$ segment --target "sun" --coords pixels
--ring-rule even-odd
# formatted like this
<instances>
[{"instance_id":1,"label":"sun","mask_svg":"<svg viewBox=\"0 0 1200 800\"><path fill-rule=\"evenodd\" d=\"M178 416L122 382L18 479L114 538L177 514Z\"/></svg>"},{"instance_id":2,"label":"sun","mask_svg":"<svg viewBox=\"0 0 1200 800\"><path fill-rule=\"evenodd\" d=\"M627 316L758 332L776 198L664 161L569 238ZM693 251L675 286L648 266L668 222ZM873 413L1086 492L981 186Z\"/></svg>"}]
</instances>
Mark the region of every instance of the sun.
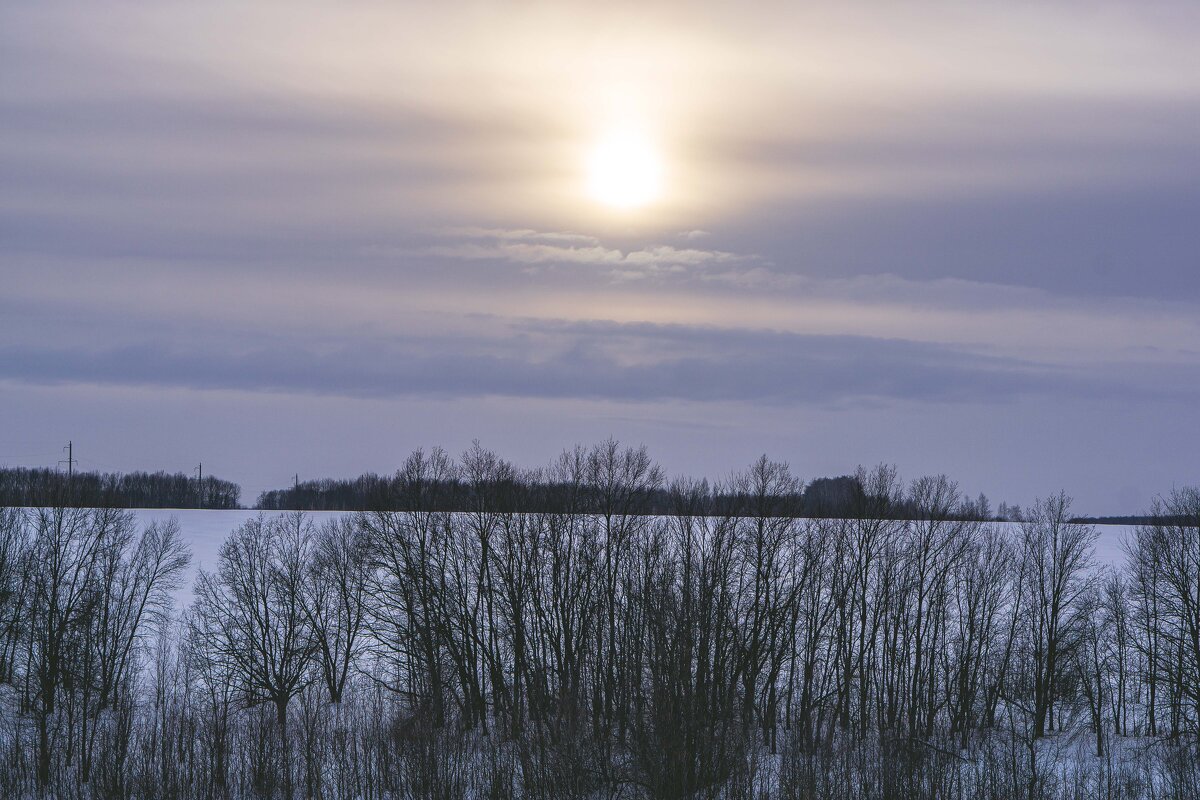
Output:
<instances>
[{"instance_id":1,"label":"sun","mask_svg":"<svg viewBox=\"0 0 1200 800\"><path fill-rule=\"evenodd\" d=\"M588 158L587 170L589 194L597 201L617 209L633 209L647 205L660 197L662 190L662 166L660 158L648 139L634 130L614 130L602 137L594 146Z\"/></svg>"}]
</instances>

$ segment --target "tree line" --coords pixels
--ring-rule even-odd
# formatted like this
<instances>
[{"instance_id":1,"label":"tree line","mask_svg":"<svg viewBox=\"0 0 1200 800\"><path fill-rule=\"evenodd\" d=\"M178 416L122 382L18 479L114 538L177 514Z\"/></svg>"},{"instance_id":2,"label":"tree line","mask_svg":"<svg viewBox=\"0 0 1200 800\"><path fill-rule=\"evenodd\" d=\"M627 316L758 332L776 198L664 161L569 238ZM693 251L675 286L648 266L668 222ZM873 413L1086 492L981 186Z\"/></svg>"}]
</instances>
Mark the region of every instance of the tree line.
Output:
<instances>
[{"instance_id":1,"label":"tree line","mask_svg":"<svg viewBox=\"0 0 1200 800\"><path fill-rule=\"evenodd\" d=\"M440 450L413 453L396 476L392 508L317 520L301 512L254 516L231 533L212 568L198 573L188 605L173 617L170 598L188 563L178 526L158 523L139 531L131 513L108 509L5 510L0 516L0 701L0 795L15 797L596 798L774 797L783 798L1195 798L1200 791L1200 489L1175 489L1125 544L1125 563L1108 569L1095 563L1095 528L1072 522L1069 499L1060 493L1035 502L1014 525L979 520L953 480L938 475L904 482L890 466L858 470L858 504L846 518L801 518L804 485L785 464L763 458L721 483L667 478L645 451L611 441L570 451L531 475L477 445L455 460ZM652 491L667 501L662 514L639 511Z\"/></svg>"},{"instance_id":2,"label":"tree line","mask_svg":"<svg viewBox=\"0 0 1200 800\"><path fill-rule=\"evenodd\" d=\"M388 477L369 472L353 479L318 479L296 482L292 487L263 491L258 498L254 507L260 510L345 511L403 510L410 488L402 471ZM798 494L781 507L781 513L810 517L851 517L862 510L864 488L855 474L814 479L797 487ZM498 485L491 488L492 494L505 494L513 512L542 512L560 507L578 487L557 483L542 471L513 471L511 475L494 478ZM469 508L478 489L454 474L443 478L430 497L436 497L437 511L461 511ZM648 515L670 514L674 503L669 486L645 486L629 498L627 512ZM742 502L734 490L716 486L702 500L706 513L717 514ZM985 495L954 510L955 514L982 520L995 516ZM890 498L887 509L872 508L872 513L884 513L895 518L920 514L905 497ZM516 481L524 484L518 492L509 484ZM1000 517L1007 513L1007 506L1001 503ZM583 491L592 491L592 487L584 486Z\"/></svg>"},{"instance_id":3,"label":"tree line","mask_svg":"<svg viewBox=\"0 0 1200 800\"><path fill-rule=\"evenodd\" d=\"M207 475L201 480L183 473L149 472L136 471L127 473L75 471L67 473L46 468L14 468L0 468L0 506L17 507L53 507L57 506L123 508L189 508L238 509L242 489L235 483Z\"/></svg>"}]
</instances>

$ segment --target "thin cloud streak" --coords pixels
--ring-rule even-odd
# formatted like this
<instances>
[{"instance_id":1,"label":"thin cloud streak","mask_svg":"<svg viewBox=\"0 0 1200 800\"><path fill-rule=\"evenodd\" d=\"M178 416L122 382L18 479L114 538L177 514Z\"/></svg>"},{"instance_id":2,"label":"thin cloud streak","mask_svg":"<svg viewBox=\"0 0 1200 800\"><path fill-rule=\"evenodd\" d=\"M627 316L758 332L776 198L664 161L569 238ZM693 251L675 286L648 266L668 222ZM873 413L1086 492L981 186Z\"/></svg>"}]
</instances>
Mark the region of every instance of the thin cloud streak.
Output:
<instances>
[{"instance_id":1,"label":"thin cloud streak","mask_svg":"<svg viewBox=\"0 0 1200 800\"><path fill-rule=\"evenodd\" d=\"M85 383L314 394L353 397L407 397L411 396L564 398L648 402L678 400L833 406L864 400L994 403L1029 395L1063 399L1098 395L1175 400L1200 397L1192 382L1200 375L1200 365L1181 372L1177 366L1136 365L1138 381L1125 381L1128 364L1068 368L979 354L917 342L846 336L818 336L659 325L530 321L510 324L506 337L426 336L385 340L374 337L263 337L250 343L240 336L179 334L118 346L54 348L34 343L0 348L0 378L35 384Z\"/></svg>"},{"instance_id":2,"label":"thin cloud streak","mask_svg":"<svg viewBox=\"0 0 1200 800\"><path fill-rule=\"evenodd\" d=\"M423 256L468 261L497 261L520 265L547 266L577 265L602 267L613 281L639 280L707 269L715 265L749 264L745 269L732 269L727 265L721 273L699 272L702 278L734 282L744 275L748 283L764 272L756 256L746 256L724 251L677 247L661 244L623 251L619 249L604 246L599 238L572 233L495 229L451 229L446 237L461 239L454 243L433 245L422 249L396 252L396 256Z\"/></svg>"}]
</instances>

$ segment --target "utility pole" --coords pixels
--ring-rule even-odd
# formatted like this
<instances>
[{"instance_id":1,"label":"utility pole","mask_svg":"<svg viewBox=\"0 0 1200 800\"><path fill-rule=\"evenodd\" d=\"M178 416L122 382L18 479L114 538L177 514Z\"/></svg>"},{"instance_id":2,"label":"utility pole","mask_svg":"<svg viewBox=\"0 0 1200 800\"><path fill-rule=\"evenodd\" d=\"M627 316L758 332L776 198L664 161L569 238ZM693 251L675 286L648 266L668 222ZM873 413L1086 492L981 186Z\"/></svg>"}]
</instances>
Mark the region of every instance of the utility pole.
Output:
<instances>
[{"instance_id":1,"label":"utility pole","mask_svg":"<svg viewBox=\"0 0 1200 800\"><path fill-rule=\"evenodd\" d=\"M203 481L202 462L197 466L196 470L198 477L198 490L197 494L198 498L198 507L203 508L204 497L203 492Z\"/></svg>"},{"instance_id":2,"label":"utility pole","mask_svg":"<svg viewBox=\"0 0 1200 800\"><path fill-rule=\"evenodd\" d=\"M68 458L64 462L68 464L68 475L69 479L73 477L73 466L74 462L73 455L73 442L69 440L68 445L62 449L68 454ZM64 463L63 461L59 461L59 464Z\"/></svg>"}]
</instances>

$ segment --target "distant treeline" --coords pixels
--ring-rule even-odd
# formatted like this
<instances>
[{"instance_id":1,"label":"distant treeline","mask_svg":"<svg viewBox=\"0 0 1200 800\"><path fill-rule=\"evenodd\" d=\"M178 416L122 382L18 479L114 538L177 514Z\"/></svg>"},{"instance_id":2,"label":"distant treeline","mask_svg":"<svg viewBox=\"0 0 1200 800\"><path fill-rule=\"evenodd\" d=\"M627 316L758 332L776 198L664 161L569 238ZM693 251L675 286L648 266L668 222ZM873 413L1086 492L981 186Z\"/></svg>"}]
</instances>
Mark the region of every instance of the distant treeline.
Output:
<instances>
[{"instance_id":1,"label":"distant treeline","mask_svg":"<svg viewBox=\"0 0 1200 800\"><path fill-rule=\"evenodd\" d=\"M383 511L404 508L404 491L411 490L400 475L386 476L368 473L353 479L321 479L302 482L292 487L260 493L255 508L263 510ZM849 516L864 499L861 485L853 475L830 478L818 478L806 485L800 494L782 499L790 512L812 517ZM551 511L569 502L581 489L541 480L536 472L525 476L515 475L492 487L494 494L506 497L509 510L515 512L538 512ZM451 476L436 486L441 512L470 510L475 487L463 476ZM636 499L637 513L655 515L669 513L672 501L671 493L662 487L642 492ZM715 513L737 502L736 495L714 490L707 498L710 510ZM585 494L601 485L593 484L582 488Z\"/></svg>"},{"instance_id":2,"label":"distant treeline","mask_svg":"<svg viewBox=\"0 0 1200 800\"><path fill-rule=\"evenodd\" d=\"M109 473L75 471L71 474L45 468L16 468L0 468L0 506L128 508L194 508L239 509L240 485L208 475L201 481L184 473L149 472Z\"/></svg>"},{"instance_id":3,"label":"distant treeline","mask_svg":"<svg viewBox=\"0 0 1200 800\"><path fill-rule=\"evenodd\" d=\"M262 510L341 511L401 511L410 504L411 482L401 473L389 476L367 473L353 479L322 479L299 482L293 487L261 492L254 508ZM919 517L921 511L902 498L893 499L884 510L875 498L868 498L858 476L813 478L792 496L779 498L779 515L815 518L853 518L868 514L874 516L882 514L895 519ZM587 503L587 496L603 496L608 480L598 468L592 470L583 486L561 484L547 478L547 471L514 469L491 481L487 493L502 503L506 511L517 513L543 513ZM480 490L478 479L462 470L438 477L436 486L427 487L436 499L438 511L471 511ZM642 489L630 502L635 513L649 515L671 514L674 498L667 486ZM734 487L719 487L712 485L703 500L706 513L723 515L746 500ZM985 495L955 510L975 520L995 519ZM563 457L576 457L570 450Z\"/></svg>"},{"instance_id":4,"label":"distant treeline","mask_svg":"<svg viewBox=\"0 0 1200 800\"><path fill-rule=\"evenodd\" d=\"M1186 520L1178 518L1148 515L1136 515L1132 516L1119 516L1077 517L1070 520L1074 524L1107 525L1137 526L1175 524L1187 524Z\"/></svg>"}]
</instances>

